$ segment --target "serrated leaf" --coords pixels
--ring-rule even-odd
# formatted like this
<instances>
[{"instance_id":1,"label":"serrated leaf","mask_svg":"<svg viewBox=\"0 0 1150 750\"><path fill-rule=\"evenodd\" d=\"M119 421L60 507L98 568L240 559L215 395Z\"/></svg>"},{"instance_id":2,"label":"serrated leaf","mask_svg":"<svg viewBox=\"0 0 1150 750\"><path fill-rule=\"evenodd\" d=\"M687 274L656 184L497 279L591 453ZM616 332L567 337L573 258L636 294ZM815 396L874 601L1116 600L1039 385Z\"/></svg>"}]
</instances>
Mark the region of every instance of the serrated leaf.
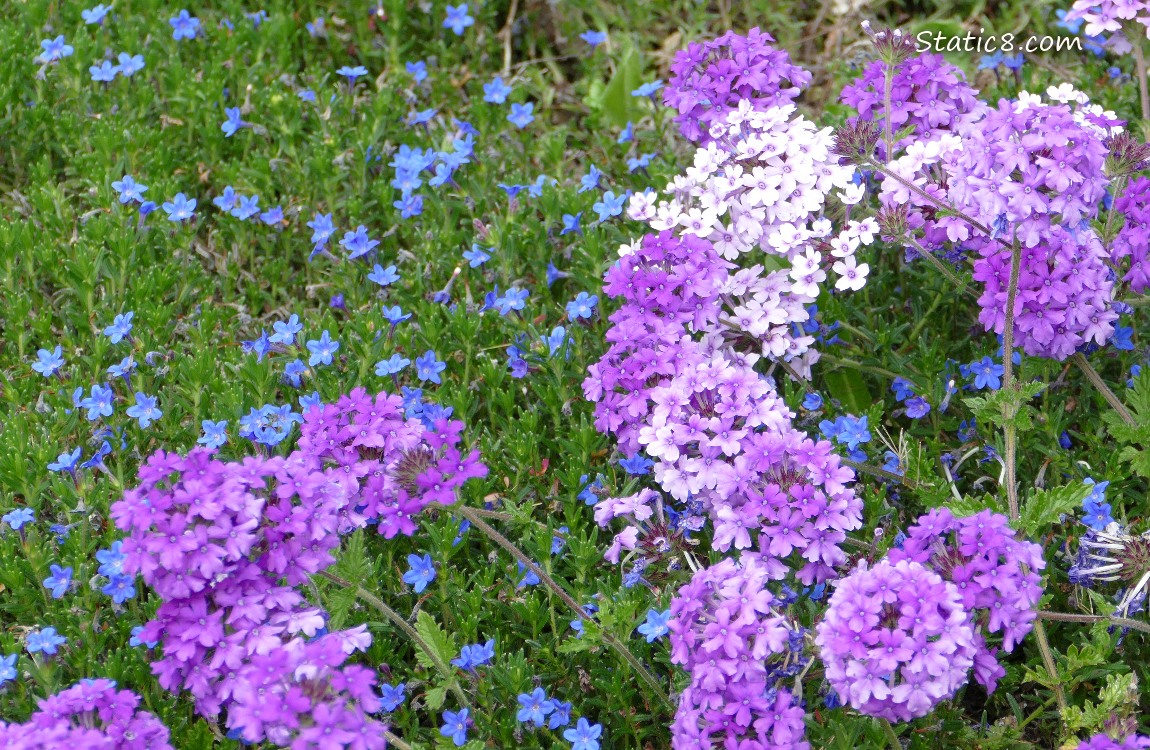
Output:
<instances>
[{"instance_id":1,"label":"serrated leaf","mask_svg":"<svg viewBox=\"0 0 1150 750\"><path fill-rule=\"evenodd\" d=\"M970 496L965 496L960 500L953 500L949 501L944 505L957 517L965 517L974 515L984 510L989 509L996 511L1000 510L999 504L996 498L988 494L984 494L981 498L977 498Z\"/></svg>"},{"instance_id":2,"label":"serrated leaf","mask_svg":"<svg viewBox=\"0 0 1150 750\"><path fill-rule=\"evenodd\" d=\"M444 685L428 690L425 696L425 702L428 708L433 711L438 711L444 705L446 697L447 689Z\"/></svg>"},{"instance_id":3,"label":"serrated leaf","mask_svg":"<svg viewBox=\"0 0 1150 750\"><path fill-rule=\"evenodd\" d=\"M416 648L416 656L420 663L426 667L433 669L438 669L449 664L457 655L454 644L450 637L426 611L421 610L418 614L414 628L430 649L434 652L434 656L439 659L440 664L436 664L435 660L421 648Z\"/></svg>"},{"instance_id":4,"label":"serrated leaf","mask_svg":"<svg viewBox=\"0 0 1150 750\"><path fill-rule=\"evenodd\" d=\"M1025 536L1035 536L1057 521L1061 515L1080 508L1083 502L1090 494L1092 487L1084 482L1053 489L1037 491L1023 503L1017 527Z\"/></svg>"}]
</instances>

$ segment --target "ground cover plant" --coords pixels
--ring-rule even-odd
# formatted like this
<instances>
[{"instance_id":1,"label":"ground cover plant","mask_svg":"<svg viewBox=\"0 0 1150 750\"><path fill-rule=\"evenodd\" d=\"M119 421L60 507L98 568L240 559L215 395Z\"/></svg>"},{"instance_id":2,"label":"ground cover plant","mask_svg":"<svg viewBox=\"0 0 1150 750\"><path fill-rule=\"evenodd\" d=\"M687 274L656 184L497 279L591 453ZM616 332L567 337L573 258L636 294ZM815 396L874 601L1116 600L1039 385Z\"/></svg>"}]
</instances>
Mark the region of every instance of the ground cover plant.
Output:
<instances>
[{"instance_id":1,"label":"ground cover plant","mask_svg":"<svg viewBox=\"0 0 1150 750\"><path fill-rule=\"evenodd\" d=\"M1150 13L1145 3L592 2L215 2L183 7L147 0L94 5L27 0L0 9L0 738L10 748L802 748L1148 748L1148 657L1150 370L1144 373L1150 215L1150 110L1145 59ZM964 37L1056 40L1057 52L946 46Z\"/></svg>"}]
</instances>

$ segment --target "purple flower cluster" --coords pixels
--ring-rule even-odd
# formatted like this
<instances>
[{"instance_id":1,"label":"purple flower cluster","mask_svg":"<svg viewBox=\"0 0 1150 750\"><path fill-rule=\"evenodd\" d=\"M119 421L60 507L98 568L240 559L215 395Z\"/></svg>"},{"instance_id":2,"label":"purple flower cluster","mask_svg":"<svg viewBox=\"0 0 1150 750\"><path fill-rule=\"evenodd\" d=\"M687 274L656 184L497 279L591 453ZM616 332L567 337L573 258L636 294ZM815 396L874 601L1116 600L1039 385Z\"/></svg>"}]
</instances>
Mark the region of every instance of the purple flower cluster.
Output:
<instances>
[{"instance_id":1,"label":"purple flower cluster","mask_svg":"<svg viewBox=\"0 0 1150 750\"><path fill-rule=\"evenodd\" d=\"M690 141L705 144L711 140L709 131L712 124L724 122L731 111L737 109L741 100L748 100L758 110L790 103L813 78L809 72L792 63L788 53L772 46L774 38L754 27L744 36L730 31L711 41L689 43L687 48L677 53L671 65L672 76L664 93L664 104L677 111L676 121L683 136Z\"/></svg>"},{"instance_id":2,"label":"purple flower cluster","mask_svg":"<svg viewBox=\"0 0 1150 750\"><path fill-rule=\"evenodd\" d=\"M1041 546L1017 539L1005 516L986 510L971 516L956 518L948 509L938 508L924 515L908 531L902 546L891 550L886 558L892 562L910 560L922 564L956 587L975 634L975 678L989 691L993 691L998 679L1006 673L996 660L997 648L987 646L986 637L1001 632L1003 650L1010 652L1032 630L1037 605L1042 593L1040 572L1045 566Z\"/></svg>"},{"instance_id":3,"label":"purple flower cluster","mask_svg":"<svg viewBox=\"0 0 1150 750\"><path fill-rule=\"evenodd\" d=\"M897 133L907 128L912 129L894 143L896 153L910 144L935 139L942 133L960 131L977 117L985 105L977 97L978 92L967 83L963 71L945 60L942 55L925 53L904 60L895 67L891 81L890 122L892 132ZM861 76L842 90L840 100L860 113L847 122L869 121L877 123L880 130L885 130L887 117L885 102L886 62L876 59L867 66ZM885 153L886 143L879 142L877 155L885 161L894 157Z\"/></svg>"},{"instance_id":4,"label":"purple flower cluster","mask_svg":"<svg viewBox=\"0 0 1150 750\"><path fill-rule=\"evenodd\" d=\"M781 603L764 587L771 575L755 553L745 553L738 562L730 557L697 573L678 593L671 606L671 661L687 670L691 684L682 692L672 729L674 750L703 750L718 746L745 750L807 750L804 721L805 712L791 691L778 683L801 672L809 657L803 657L804 630L778 613Z\"/></svg>"},{"instance_id":5,"label":"purple flower cluster","mask_svg":"<svg viewBox=\"0 0 1150 750\"><path fill-rule=\"evenodd\" d=\"M817 624L815 640L826 668L826 678L843 700L862 713L895 721L905 721L926 715L938 702L951 697L966 682L976 654L975 635L957 587L914 560L881 561L871 568L860 568L841 580L830 598L824 618Z\"/></svg>"},{"instance_id":6,"label":"purple flower cluster","mask_svg":"<svg viewBox=\"0 0 1150 750\"><path fill-rule=\"evenodd\" d=\"M140 698L132 691L116 689L115 681L105 679L83 681L39 702L38 708L24 724L0 724L0 745L9 750L40 750L44 748L70 748L74 750L173 750L169 740L169 731L153 714L139 709Z\"/></svg>"},{"instance_id":7,"label":"purple flower cluster","mask_svg":"<svg viewBox=\"0 0 1150 750\"><path fill-rule=\"evenodd\" d=\"M140 574L164 601L138 636L145 642L159 642L164 654L151 665L163 688L190 691L199 712L210 717L227 710L227 724L251 742L268 741L300 747L382 748L380 725L367 716L379 709L369 673L343 663L347 655L366 648L371 638L362 628L315 637L326 628L324 612L309 605L296 588L332 564L340 535L376 522L386 538L415 531L414 516L429 503L451 504L464 480L487 473L475 451L464 457L458 449L463 424L438 418L429 429L417 416L405 417L402 398L384 393L371 397L359 388L330 405L315 405L305 412L299 449L285 457L250 457L238 462L221 462L207 449L195 449L186 458L157 451L139 471L140 484L112 506L112 516L119 528L129 534L123 543L125 573Z\"/></svg>"},{"instance_id":8,"label":"purple flower cluster","mask_svg":"<svg viewBox=\"0 0 1150 750\"><path fill-rule=\"evenodd\" d=\"M1125 223L1110 246L1110 258L1114 266L1118 266L1129 257L1129 266L1121 280L1128 284L1131 291L1142 295L1150 285L1150 267L1147 263L1147 255L1150 250L1150 179L1140 176L1130 182L1121 196L1115 201L1113 210L1125 217Z\"/></svg>"},{"instance_id":9,"label":"purple flower cluster","mask_svg":"<svg viewBox=\"0 0 1150 750\"><path fill-rule=\"evenodd\" d=\"M1150 748L1150 737L1136 734L1127 737L1120 741L1105 734L1096 734L1087 740L1083 740L1074 750L1141 750L1145 748Z\"/></svg>"}]
</instances>

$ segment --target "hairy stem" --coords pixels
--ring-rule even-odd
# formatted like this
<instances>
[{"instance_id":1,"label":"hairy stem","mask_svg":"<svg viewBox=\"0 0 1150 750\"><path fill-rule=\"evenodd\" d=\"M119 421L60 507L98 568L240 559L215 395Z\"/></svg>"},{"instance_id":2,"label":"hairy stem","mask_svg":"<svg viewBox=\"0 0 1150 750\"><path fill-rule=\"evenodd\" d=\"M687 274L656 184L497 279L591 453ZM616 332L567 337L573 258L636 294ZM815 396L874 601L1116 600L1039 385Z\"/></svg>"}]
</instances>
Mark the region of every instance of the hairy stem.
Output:
<instances>
[{"instance_id":1,"label":"hairy stem","mask_svg":"<svg viewBox=\"0 0 1150 750\"><path fill-rule=\"evenodd\" d=\"M1059 677L1057 667L1046 634L1045 627L1041 619L1044 613L1039 611L1039 619L1034 622L1034 632L1045 667L1052 681L1056 700L1058 704L1060 716L1064 717L1068 706L1068 702Z\"/></svg>"},{"instance_id":2,"label":"hairy stem","mask_svg":"<svg viewBox=\"0 0 1150 750\"><path fill-rule=\"evenodd\" d=\"M585 619L587 615L577 601L545 571L501 533L488 524L470 507L461 504L452 507L452 511L468 519L471 523L508 552L533 573L562 601L581 619ZM631 652L626 645L606 630L601 630L601 637L610 646L635 670L640 677L669 708L674 708L669 696L657 679Z\"/></svg>"},{"instance_id":3,"label":"hairy stem","mask_svg":"<svg viewBox=\"0 0 1150 750\"><path fill-rule=\"evenodd\" d=\"M888 720L884 718L880 718L879 721L888 742L890 746L891 750L903 750L902 745L893 727Z\"/></svg>"},{"instance_id":4,"label":"hairy stem","mask_svg":"<svg viewBox=\"0 0 1150 750\"><path fill-rule=\"evenodd\" d=\"M1107 622L1115 626L1131 629L1150 634L1150 623L1129 618L1087 614L1040 611L1038 615L1040 619L1055 621L1091 624L1098 622Z\"/></svg>"},{"instance_id":5,"label":"hairy stem","mask_svg":"<svg viewBox=\"0 0 1150 750\"><path fill-rule=\"evenodd\" d=\"M894 67L893 63L888 62L885 67L884 94L884 121L885 141L886 147L885 158L888 162L894 159L893 144L894 146L892 127L891 121L892 117L892 89L894 73Z\"/></svg>"},{"instance_id":6,"label":"hairy stem","mask_svg":"<svg viewBox=\"0 0 1150 750\"><path fill-rule=\"evenodd\" d=\"M903 476L872 465L853 461L845 458L841 460L842 465L847 466L856 471L892 481L903 485L911 489L915 489L918 483Z\"/></svg>"},{"instance_id":7,"label":"hairy stem","mask_svg":"<svg viewBox=\"0 0 1150 750\"><path fill-rule=\"evenodd\" d=\"M389 730L384 729L383 734L389 745L393 746L399 750L413 750L412 746L401 739Z\"/></svg>"},{"instance_id":8,"label":"hairy stem","mask_svg":"<svg viewBox=\"0 0 1150 750\"><path fill-rule=\"evenodd\" d=\"M1014 306L1016 301L1020 263L1020 250L1017 240L1011 246L1011 265L1008 285L1003 334L1003 389L1008 392L1014 389L1013 346ZM1017 405L1009 407L1013 413L1006 414L1005 435L1005 450L1006 488L1010 520L1017 520L1020 513L1016 472L1016 444L1017 432L1014 420L1017 410Z\"/></svg>"},{"instance_id":9,"label":"hairy stem","mask_svg":"<svg viewBox=\"0 0 1150 750\"><path fill-rule=\"evenodd\" d=\"M1147 69L1143 46L1143 35L1135 31L1133 35L1133 49L1139 86L1142 118L1144 122L1150 121L1150 95L1147 84Z\"/></svg>"},{"instance_id":10,"label":"hairy stem","mask_svg":"<svg viewBox=\"0 0 1150 750\"><path fill-rule=\"evenodd\" d=\"M904 239L913 246L920 256L931 263L940 273L954 284L960 293L974 297L978 297L958 276L954 271L932 253L924 248L913 238L908 236Z\"/></svg>"},{"instance_id":11,"label":"hairy stem","mask_svg":"<svg viewBox=\"0 0 1150 750\"><path fill-rule=\"evenodd\" d=\"M1081 352L1077 352L1072 356L1073 360L1110 405L1120 416L1126 424L1133 426L1135 422L1134 417L1113 391L1109 387Z\"/></svg>"},{"instance_id":12,"label":"hairy stem","mask_svg":"<svg viewBox=\"0 0 1150 750\"><path fill-rule=\"evenodd\" d=\"M382 614L392 623L407 635L419 649L425 653L449 682L453 692L465 708L471 706L449 667L442 662L434 650L404 618L379 598L363 587L339 577L327 571L320 571L317 575L340 586L354 590L357 597Z\"/></svg>"}]
</instances>

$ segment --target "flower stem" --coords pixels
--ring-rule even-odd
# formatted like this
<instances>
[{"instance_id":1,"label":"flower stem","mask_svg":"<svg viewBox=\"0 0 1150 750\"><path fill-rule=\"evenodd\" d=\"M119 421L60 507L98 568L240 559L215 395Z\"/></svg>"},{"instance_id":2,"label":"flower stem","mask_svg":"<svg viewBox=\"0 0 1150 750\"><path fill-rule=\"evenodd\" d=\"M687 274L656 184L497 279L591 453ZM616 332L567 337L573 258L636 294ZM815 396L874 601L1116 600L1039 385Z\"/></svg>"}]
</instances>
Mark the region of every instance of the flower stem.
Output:
<instances>
[{"instance_id":1,"label":"flower stem","mask_svg":"<svg viewBox=\"0 0 1150 750\"><path fill-rule=\"evenodd\" d=\"M1150 121L1150 95L1147 84L1147 67L1143 47L1142 34L1134 32L1134 38L1133 49L1139 86L1142 118L1144 122Z\"/></svg>"},{"instance_id":2,"label":"flower stem","mask_svg":"<svg viewBox=\"0 0 1150 750\"><path fill-rule=\"evenodd\" d=\"M1007 392L1014 390L1013 346L1014 308L1017 296L1020 264L1020 248L1016 239L1011 245L1011 263L1003 330L1003 390ZM1006 489L1010 519L1014 521L1018 520L1020 513L1016 472L1016 444L1017 432L1014 419L1017 414L1017 403L1006 407L1011 413L1005 414L1005 449Z\"/></svg>"},{"instance_id":3,"label":"flower stem","mask_svg":"<svg viewBox=\"0 0 1150 750\"><path fill-rule=\"evenodd\" d=\"M884 718L880 718L879 721L890 746L891 750L903 750L902 745L895 730L888 720Z\"/></svg>"},{"instance_id":4,"label":"flower stem","mask_svg":"<svg viewBox=\"0 0 1150 750\"><path fill-rule=\"evenodd\" d=\"M448 681L451 689L464 707L471 706L449 667L442 662L434 650L404 618L379 598L363 587L341 578L327 571L320 571L317 575L331 582L346 588L353 589L359 598L378 611L408 636L418 648L424 652Z\"/></svg>"},{"instance_id":5,"label":"flower stem","mask_svg":"<svg viewBox=\"0 0 1150 750\"><path fill-rule=\"evenodd\" d=\"M1055 621L1091 624L1098 622L1107 622L1113 625L1143 632L1150 633L1150 624L1137 620L1129 618L1087 614L1040 611L1037 615L1042 619Z\"/></svg>"},{"instance_id":6,"label":"flower stem","mask_svg":"<svg viewBox=\"0 0 1150 750\"><path fill-rule=\"evenodd\" d=\"M389 730L384 729L383 734L389 745L393 746L399 750L413 750L412 746L401 739Z\"/></svg>"},{"instance_id":7,"label":"flower stem","mask_svg":"<svg viewBox=\"0 0 1150 750\"><path fill-rule=\"evenodd\" d=\"M586 618L586 614L576 600L546 572L512 542L487 523L483 519L473 508L461 504L451 507L453 511L464 517L536 575L562 601L580 618ZM643 680L668 707L674 708L669 696L655 677L631 652L626 645L606 630L601 630L601 638L626 660Z\"/></svg>"},{"instance_id":8,"label":"flower stem","mask_svg":"<svg viewBox=\"0 0 1150 750\"><path fill-rule=\"evenodd\" d=\"M1045 613L1039 609L1039 619L1034 622L1034 632L1045 667L1051 679L1060 715L1065 722L1065 713L1068 708L1068 703L1064 692L1053 656L1046 634L1044 625L1041 619Z\"/></svg>"},{"instance_id":9,"label":"flower stem","mask_svg":"<svg viewBox=\"0 0 1150 750\"><path fill-rule=\"evenodd\" d=\"M1120 416L1126 424L1133 426L1135 422L1135 418L1104 381L1081 352L1076 352L1072 358L1078 366L1111 406Z\"/></svg>"},{"instance_id":10,"label":"flower stem","mask_svg":"<svg viewBox=\"0 0 1150 750\"><path fill-rule=\"evenodd\" d=\"M904 239L911 244L922 258L930 262L938 271L955 285L960 293L969 295L973 297L978 297L946 264L932 253L924 248L913 238L908 236Z\"/></svg>"},{"instance_id":11,"label":"flower stem","mask_svg":"<svg viewBox=\"0 0 1150 750\"><path fill-rule=\"evenodd\" d=\"M892 115L892 91L894 72L894 66L892 62L887 62L885 68L884 93L884 124L886 151L884 156L886 161L892 161L894 158L893 148Z\"/></svg>"}]
</instances>

